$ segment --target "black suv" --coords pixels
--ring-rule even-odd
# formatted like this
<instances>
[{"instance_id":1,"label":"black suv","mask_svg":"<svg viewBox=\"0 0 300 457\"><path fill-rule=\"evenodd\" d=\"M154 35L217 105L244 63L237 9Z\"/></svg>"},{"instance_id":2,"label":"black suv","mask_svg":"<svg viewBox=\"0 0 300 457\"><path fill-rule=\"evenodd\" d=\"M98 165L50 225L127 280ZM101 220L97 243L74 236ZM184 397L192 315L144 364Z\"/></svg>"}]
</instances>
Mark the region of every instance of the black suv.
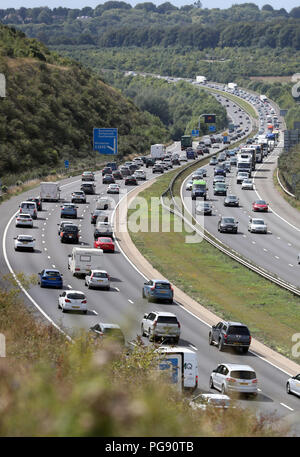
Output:
<instances>
[{"instance_id":1,"label":"black suv","mask_svg":"<svg viewBox=\"0 0 300 457\"><path fill-rule=\"evenodd\" d=\"M218 346L219 351L222 351L225 347L229 346L239 348L243 353L247 353L251 343L251 337L250 332L247 326L239 322L221 321L216 325L212 327L209 333L209 344L212 345L214 344Z\"/></svg>"},{"instance_id":2,"label":"black suv","mask_svg":"<svg viewBox=\"0 0 300 457\"><path fill-rule=\"evenodd\" d=\"M153 158L148 158L150 157L146 158L146 163L145 161L146 167L147 168L153 166L155 163L155 159Z\"/></svg>"},{"instance_id":3,"label":"black suv","mask_svg":"<svg viewBox=\"0 0 300 457\"><path fill-rule=\"evenodd\" d=\"M79 228L75 224L65 223L65 222L61 224L59 232L60 239L61 243L67 242L74 243L79 243Z\"/></svg>"}]
</instances>

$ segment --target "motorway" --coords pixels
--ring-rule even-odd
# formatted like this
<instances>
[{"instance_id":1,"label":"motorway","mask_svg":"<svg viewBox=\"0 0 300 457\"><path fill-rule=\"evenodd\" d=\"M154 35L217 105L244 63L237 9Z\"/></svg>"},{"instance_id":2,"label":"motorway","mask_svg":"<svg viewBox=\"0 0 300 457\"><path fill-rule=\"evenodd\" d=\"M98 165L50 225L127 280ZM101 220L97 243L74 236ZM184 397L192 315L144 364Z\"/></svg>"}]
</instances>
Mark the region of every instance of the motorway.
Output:
<instances>
[{"instance_id":1,"label":"motorway","mask_svg":"<svg viewBox=\"0 0 300 457\"><path fill-rule=\"evenodd\" d=\"M285 384L289 374L283 372L250 352L244 356L231 351L221 352L208 344L208 326L175 302L171 305L157 303L149 305L142 297L142 288L145 278L128 261L117 248L115 254L103 254L103 267L111 276L112 286L110 291L89 290L85 289L84 280L72 276L67 267L68 256L74 246L60 243L57 231L60 218L60 203L44 203L43 211L39 213L33 229L14 228L14 219L19 203L30 196L34 196L37 191L30 191L11 199L0 206L1 221L0 230L3 236L1 263L0 267L2 272L7 271L8 267L15 272L25 272L29 274L36 274L44 268L58 268L64 275L64 288L80 290L86 293L88 302L88 314L62 313L57 307L57 299L60 291L32 286L24 300L33 309L38 305L46 317L72 336L79 329L86 330L99 321L119 324L124 332L127 341L134 339L140 332L140 325L144 312L166 310L175 313L181 324L181 336L180 345L193 347L197 350L199 367L199 388L204 391L209 391L208 384L210 372L221 362L232 362L249 364L256 370L259 381L259 396L253 400L241 400L242 406L254 408L261 412L277 413L281 418L292 412L300 412L300 403L298 398L285 394ZM92 245L94 227L90 222L90 212L94 209L95 201L99 194L105 194L107 186L103 185L100 173L96 174L97 196L87 196L87 204L79 205L77 224L80 226L81 234L80 242L84 245ZM35 253L15 252L13 248L13 237L24 232L34 234L36 239L36 249ZM62 198L69 200L72 192L80 189L80 177L63 180L61 184ZM151 169L145 169L148 179L154 178ZM170 149L174 152L179 150L179 143L175 143ZM242 245L249 240L238 234ZM237 211L244 212L249 202L245 201L244 208ZM243 126L247 125L243 114ZM119 196L111 196L116 202ZM272 235L266 235L265 239L271 239ZM124 184L121 185L123 192L126 192ZM210 221L215 221L217 217L212 217ZM232 181L232 189L236 190ZM251 200L250 192L247 198ZM216 200L215 207L219 204ZM234 118L234 112L230 116Z\"/></svg>"}]
</instances>

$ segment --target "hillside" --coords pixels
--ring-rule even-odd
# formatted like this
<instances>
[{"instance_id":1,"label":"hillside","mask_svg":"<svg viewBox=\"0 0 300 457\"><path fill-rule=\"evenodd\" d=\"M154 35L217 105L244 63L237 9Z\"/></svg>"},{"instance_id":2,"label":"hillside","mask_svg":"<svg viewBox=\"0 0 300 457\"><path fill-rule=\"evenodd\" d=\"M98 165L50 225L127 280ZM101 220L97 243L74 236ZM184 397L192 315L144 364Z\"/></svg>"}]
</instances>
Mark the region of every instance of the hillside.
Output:
<instances>
[{"instance_id":1,"label":"hillside","mask_svg":"<svg viewBox=\"0 0 300 457\"><path fill-rule=\"evenodd\" d=\"M40 176L62 167L64 159L69 159L73 165L78 159L85 162L96 156L92 149L92 132L94 127L117 127L119 134L119 155L135 152L144 152L152 142L168 140L168 133L158 118L139 110L132 102L125 98L116 90L107 85L94 74L75 62L60 57L35 40L27 39L24 34L0 25L0 72L5 74L7 82L7 97L0 102L0 174L3 183L8 184L16 176Z\"/></svg>"}]
</instances>

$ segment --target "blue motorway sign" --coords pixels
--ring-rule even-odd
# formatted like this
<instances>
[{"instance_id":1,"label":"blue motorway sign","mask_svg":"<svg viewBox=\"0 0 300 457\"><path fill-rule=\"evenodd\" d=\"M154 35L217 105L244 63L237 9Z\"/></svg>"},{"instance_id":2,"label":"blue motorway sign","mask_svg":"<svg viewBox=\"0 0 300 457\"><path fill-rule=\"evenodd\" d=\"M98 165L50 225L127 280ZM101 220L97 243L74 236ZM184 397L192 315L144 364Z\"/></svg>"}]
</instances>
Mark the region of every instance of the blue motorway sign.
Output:
<instances>
[{"instance_id":1,"label":"blue motorway sign","mask_svg":"<svg viewBox=\"0 0 300 457\"><path fill-rule=\"evenodd\" d=\"M223 143L226 143L228 141L228 137L227 136L223 136Z\"/></svg>"},{"instance_id":2,"label":"blue motorway sign","mask_svg":"<svg viewBox=\"0 0 300 457\"><path fill-rule=\"evenodd\" d=\"M199 130L198 129L196 130L192 130L192 131L191 135L194 136L199 136Z\"/></svg>"},{"instance_id":3,"label":"blue motorway sign","mask_svg":"<svg viewBox=\"0 0 300 457\"><path fill-rule=\"evenodd\" d=\"M211 132L215 132L216 130L216 126L212 125L209 125L209 131Z\"/></svg>"},{"instance_id":4,"label":"blue motorway sign","mask_svg":"<svg viewBox=\"0 0 300 457\"><path fill-rule=\"evenodd\" d=\"M70 168L69 167L69 160L65 160L64 163L66 169Z\"/></svg>"},{"instance_id":5,"label":"blue motorway sign","mask_svg":"<svg viewBox=\"0 0 300 457\"><path fill-rule=\"evenodd\" d=\"M118 130L117 128L93 128L93 149L101 154L112 155L117 155L117 150Z\"/></svg>"}]
</instances>

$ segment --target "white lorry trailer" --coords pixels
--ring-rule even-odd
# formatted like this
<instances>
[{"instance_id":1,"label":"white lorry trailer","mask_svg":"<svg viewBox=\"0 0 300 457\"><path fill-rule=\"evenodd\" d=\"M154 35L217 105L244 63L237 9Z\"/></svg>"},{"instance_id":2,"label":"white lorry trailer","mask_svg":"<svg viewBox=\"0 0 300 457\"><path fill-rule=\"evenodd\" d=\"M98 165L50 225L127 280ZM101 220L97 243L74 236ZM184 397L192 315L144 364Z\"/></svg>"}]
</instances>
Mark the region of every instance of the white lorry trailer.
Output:
<instances>
[{"instance_id":1,"label":"white lorry trailer","mask_svg":"<svg viewBox=\"0 0 300 457\"><path fill-rule=\"evenodd\" d=\"M41 182L40 187L40 195L41 201L54 201L58 202L60 199L60 190L59 183L57 182Z\"/></svg>"},{"instance_id":2,"label":"white lorry trailer","mask_svg":"<svg viewBox=\"0 0 300 457\"><path fill-rule=\"evenodd\" d=\"M206 84L207 80L208 79L204 76L198 75L196 77L196 81L197 83Z\"/></svg>"},{"instance_id":3,"label":"white lorry trailer","mask_svg":"<svg viewBox=\"0 0 300 457\"><path fill-rule=\"evenodd\" d=\"M166 148L164 144L153 144L155 145L151 145L151 158L158 159L162 159L165 157L166 153Z\"/></svg>"}]
</instances>

